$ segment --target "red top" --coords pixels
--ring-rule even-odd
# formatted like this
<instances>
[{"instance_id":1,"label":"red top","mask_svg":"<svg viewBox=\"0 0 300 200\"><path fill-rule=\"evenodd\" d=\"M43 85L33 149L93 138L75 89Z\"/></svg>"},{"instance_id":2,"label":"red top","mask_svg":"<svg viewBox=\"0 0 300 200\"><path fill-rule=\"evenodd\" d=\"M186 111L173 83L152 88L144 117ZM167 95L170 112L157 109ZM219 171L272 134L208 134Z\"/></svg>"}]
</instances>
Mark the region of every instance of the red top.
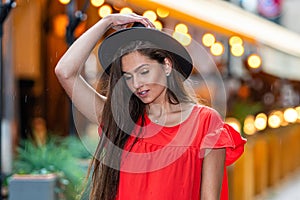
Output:
<instances>
[{"instance_id":1,"label":"red top","mask_svg":"<svg viewBox=\"0 0 300 200\"><path fill-rule=\"evenodd\" d=\"M238 159L243 152L246 141L230 126L225 124L217 112L209 107L203 106L195 106L189 117L182 124L171 127L164 127L154 123L146 115L146 125L141 129L137 125L133 132L133 135L139 135L136 143L132 146L135 137L131 136L125 146L125 150L130 150L122 154L119 188L116 200L172 200L176 199L185 200L200 200L201 175L204 149L209 148L226 148L226 167ZM228 188L226 171L225 167L221 196L222 200L228 200Z\"/></svg>"}]
</instances>

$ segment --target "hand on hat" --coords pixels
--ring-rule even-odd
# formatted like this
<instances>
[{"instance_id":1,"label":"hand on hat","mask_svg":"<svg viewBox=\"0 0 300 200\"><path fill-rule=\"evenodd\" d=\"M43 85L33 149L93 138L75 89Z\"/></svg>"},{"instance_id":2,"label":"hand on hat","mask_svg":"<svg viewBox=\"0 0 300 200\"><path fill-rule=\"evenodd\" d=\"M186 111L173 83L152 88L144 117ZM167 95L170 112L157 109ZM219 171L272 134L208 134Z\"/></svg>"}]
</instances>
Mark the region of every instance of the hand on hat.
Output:
<instances>
[{"instance_id":1,"label":"hand on hat","mask_svg":"<svg viewBox=\"0 0 300 200\"><path fill-rule=\"evenodd\" d=\"M126 28L131 24L135 22L139 22L145 25L145 27L151 28L155 28L155 27L151 21L147 18L136 14L134 13L130 13L132 14L112 14L107 16L106 18L109 18L111 22L111 28L118 30Z\"/></svg>"}]
</instances>

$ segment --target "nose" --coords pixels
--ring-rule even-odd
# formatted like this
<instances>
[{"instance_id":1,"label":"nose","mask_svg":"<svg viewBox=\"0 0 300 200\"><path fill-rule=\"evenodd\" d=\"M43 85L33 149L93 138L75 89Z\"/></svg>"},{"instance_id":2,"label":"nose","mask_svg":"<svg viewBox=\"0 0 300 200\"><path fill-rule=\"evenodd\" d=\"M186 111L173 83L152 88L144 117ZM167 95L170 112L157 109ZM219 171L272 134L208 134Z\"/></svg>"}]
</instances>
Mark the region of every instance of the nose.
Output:
<instances>
[{"instance_id":1,"label":"nose","mask_svg":"<svg viewBox=\"0 0 300 200\"><path fill-rule=\"evenodd\" d=\"M135 90L139 88L143 85L141 80L136 76L134 76L132 80L132 85Z\"/></svg>"}]
</instances>

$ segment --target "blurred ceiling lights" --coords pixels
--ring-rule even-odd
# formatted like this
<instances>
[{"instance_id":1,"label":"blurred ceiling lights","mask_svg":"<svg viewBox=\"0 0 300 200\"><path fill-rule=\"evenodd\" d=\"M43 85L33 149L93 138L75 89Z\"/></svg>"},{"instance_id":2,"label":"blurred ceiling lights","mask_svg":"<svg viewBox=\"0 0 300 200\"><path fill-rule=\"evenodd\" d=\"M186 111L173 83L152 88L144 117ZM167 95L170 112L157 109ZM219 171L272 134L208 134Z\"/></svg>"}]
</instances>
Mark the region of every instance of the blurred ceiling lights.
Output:
<instances>
[{"instance_id":1,"label":"blurred ceiling lights","mask_svg":"<svg viewBox=\"0 0 300 200\"><path fill-rule=\"evenodd\" d=\"M169 10L168 9L160 8L160 7L156 9L156 11L159 17L164 18L168 17L169 15Z\"/></svg>"},{"instance_id":2,"label":"blurred ceiling lights","mask_svg":"<svg viewBox=\"0 0 300 200\"><path fill-rule=\"evenodd\" d=\"M95 7L99 7L104 4L104 0L90 0L91 4Z\"/></svg>"},{"instance_id":3,"label":"blurred ceiling lights","mask_svg":"<svg viewBox=\"0 0 300 200\"><path fill-rule=\"evenodd\" d=\"M156 21L157 17L157 16L155 12L151 10L148 10L144 12L143 15L143 16L147 18L152 22Z\"/></svg>"},{"instance_id":4,"label":"blurred ceiling lights","mask_svg":"<svg viewBox=\"0 0 300 200\"><path fill-rule=\"evenodd\" d=\"M210 48L210 52L213 54L211 55L218 56L222 55L224 51L224 47L222 43L218 42L214 43Z\"/></svg>"},{"instance_id":5,"label":"blurred ceiling lights","mask_svg":"<svg viewBox=\"0 0 300 200\"><path fill-rule=\"evenodd\" d=\"M106 5L101 6L98 11L99 16L103 18L104 17L112 13L112 7L111 6L106 4Z\"/></svg>"},{"instance_id":6,"label":"blurred ceiling lights","mask_svg":"<svg viewBox=\"0 0 300 200\"><path fill-rule=\"evenodd\" d=\"M204 46L208 47L212 46L215 42L216 40L214 35L210 33L205 33L202 38L202 42Z\"/></svg>"},{"instance_id":7,"label":"blurred ceiling lights","mask_svg":"<svg viewBox=\"0 0 300 200\"><path fill-rule=\"evenodd\" d=\"M133 13L133 10L132 9L128 7L125 7L121 9L120 12L122 14L128 14Z\"/></svg>"},{"instance_id":8,"label":"blurred ceiling lights","mask_svg":"<svg viewBox=\"0 0 300 200\"><path fill-rule=\"evenodd\" d=\"M174 11L183 18L191 20L198 20L198 23L206 23L207 26L215 26L215 28L228 34L233 34L242 35L250 41L254 42L257 41L263 44L295 56L300 57L300 36L297 34L283 27L244 10L225 1L213 0L187 0L183 1L165 0L151 0L151 4L158 6L162 6ZM128 0L129 2L133 2L139 5L145 4L146 2L138 0Z\"/></svg>"},{"instance_id":9,"label":"blurred ceiling lights","mask_svg":"<svg viewBox=\"0 0 300 200\"><path fill-rule=\"evenodd\" d=\"M66 4L70 3L71 0L59 0L60 3L65 5Z\"/></svg>"},{"instance_id":10,"label":"blurred ceiling lights","mask_svg":"<svg viewBox=\"0 0 300 200\"><path fill-rule=\"evenodd\" d=\"M260 56L256 54L252 54L248 56L247 61L248 66L252 68L256 69L260 67L262 62Z\"/></svg>"}]
</instances>

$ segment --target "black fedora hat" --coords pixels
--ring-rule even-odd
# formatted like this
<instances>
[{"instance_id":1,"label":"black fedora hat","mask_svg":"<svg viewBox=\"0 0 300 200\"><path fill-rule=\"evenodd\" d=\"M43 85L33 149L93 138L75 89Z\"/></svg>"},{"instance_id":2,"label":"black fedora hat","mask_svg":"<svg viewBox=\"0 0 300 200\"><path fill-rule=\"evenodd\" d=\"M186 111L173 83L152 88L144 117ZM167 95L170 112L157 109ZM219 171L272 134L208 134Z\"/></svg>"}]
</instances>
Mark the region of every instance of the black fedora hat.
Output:
<instances>
[{"instance_id":1,"label":"black fedora hat","mask_svg":"<svg viewBox=\"0 0 300 200\"><path fill-rule=\"evenodd\" d=\"M105 72L109 74L111 65L116 54L120 48L125 46L131 42L139 40L140 41L147 41L153 44L159 48L167 51L171 53L181 69L180 73L182 74L185 79L188 78L192 71L193 66L192 59L186 48L182 45L175 39L171 36L163 32L156 29L144 27L141 23L135 23L132 27L120 30L113 33L106 37L100 45L98 51L98 55L100 63Z\"/></svg>"}]
</instances>

